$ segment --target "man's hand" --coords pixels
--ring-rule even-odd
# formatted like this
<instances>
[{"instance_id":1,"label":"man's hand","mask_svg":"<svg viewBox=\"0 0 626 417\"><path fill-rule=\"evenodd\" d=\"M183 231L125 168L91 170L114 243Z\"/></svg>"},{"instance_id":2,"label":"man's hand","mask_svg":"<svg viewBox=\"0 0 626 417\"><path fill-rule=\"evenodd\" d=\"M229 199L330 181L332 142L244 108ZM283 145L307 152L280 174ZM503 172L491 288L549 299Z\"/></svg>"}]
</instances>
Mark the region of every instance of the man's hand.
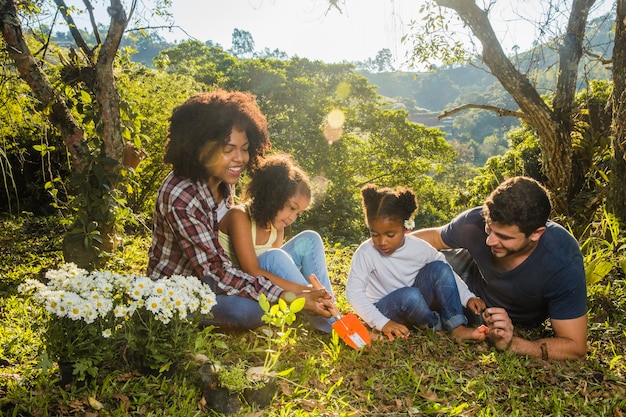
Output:
<instances>
[{"instance_id":1,"label":"man's hand","mask_svg":"<svg viewBox=\"0 0 626 417\"><path fill-rule=\"evenodd\" d=\"M489 329L488 337L492 340L495 346L499 350L508 350L512 343L514 327L505 309L496 307L487 308L482 314Z\"/></svg>"}]
</instances>

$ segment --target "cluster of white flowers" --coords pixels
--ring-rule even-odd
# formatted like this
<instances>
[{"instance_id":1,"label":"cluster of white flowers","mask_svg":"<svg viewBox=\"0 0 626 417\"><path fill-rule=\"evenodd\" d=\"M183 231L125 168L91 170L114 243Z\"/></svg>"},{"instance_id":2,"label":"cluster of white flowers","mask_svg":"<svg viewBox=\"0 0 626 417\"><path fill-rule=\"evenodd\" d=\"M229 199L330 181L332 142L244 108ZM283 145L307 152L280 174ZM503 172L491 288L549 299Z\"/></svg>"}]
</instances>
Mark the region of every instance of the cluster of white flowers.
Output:
<instances>
[{"instance_id":1,"label":"cluster of white flowers","mask_svg":"<svg viewBox=\"0 0 626 417\"><path fill-rule=\"evenodd\" d=\"M74 263L67 263L57 270L51 270L46 273L47 284L29 278L17 289L24 294L31 293L34 300L45 308L50 314L60 317L66 317L76 320L81 320L90 325L97 319L106 317L111 311L118 318L129 318L139 308L144 307L154 314L155 318L167 324L176 313L182 319L193 313L207 314L216 302L214 292L196 277L188 276L173 276L168 279L154 281L144 276L115 274L110 272L91 272L78 268ZM110 337L112 330L108 329L102 332L104 337Z\"/></svg>"},{"instance_id":2,"label":"cluster of white flowers","mask_svg":"<svg viewBox=\"0 0 626 417\"><path fill-rule=\"evenodd\" d=\"M145 280L138 280L133 287L131 295L137 304L143 304L146 309L154 314L158 319L164 323L168 323L172 317L177 313L180 318L184 318L197 311L201 314L207 314L216 302L214 294L207 285L202 284L200 280L195 277L188 277L179 275L175 275L167 279L154 281L149 279ZM141 298L136 298L141 293Z\"/></svg>"}]
</instances>

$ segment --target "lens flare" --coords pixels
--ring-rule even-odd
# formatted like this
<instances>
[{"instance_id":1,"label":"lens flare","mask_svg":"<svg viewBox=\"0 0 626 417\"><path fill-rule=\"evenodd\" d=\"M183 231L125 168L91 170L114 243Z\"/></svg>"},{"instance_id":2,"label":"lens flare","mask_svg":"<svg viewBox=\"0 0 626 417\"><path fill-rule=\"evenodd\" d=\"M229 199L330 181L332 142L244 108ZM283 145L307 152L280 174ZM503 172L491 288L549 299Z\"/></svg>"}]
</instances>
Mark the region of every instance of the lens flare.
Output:
<instances>
[{"instance_id":1,"label":"lens flare","mask_svg":"<svg viewBox=\"0 0 626 417\"><path fill-rule=\"evenodd\" d=\"M326 120L323 131L326 138L329 144L331 144L336 141L340 138L343 132L343 126L345 122L345 116L342 110L338 109L334 109L329 112L326 118Z\"/></svg>"}]
</instances>

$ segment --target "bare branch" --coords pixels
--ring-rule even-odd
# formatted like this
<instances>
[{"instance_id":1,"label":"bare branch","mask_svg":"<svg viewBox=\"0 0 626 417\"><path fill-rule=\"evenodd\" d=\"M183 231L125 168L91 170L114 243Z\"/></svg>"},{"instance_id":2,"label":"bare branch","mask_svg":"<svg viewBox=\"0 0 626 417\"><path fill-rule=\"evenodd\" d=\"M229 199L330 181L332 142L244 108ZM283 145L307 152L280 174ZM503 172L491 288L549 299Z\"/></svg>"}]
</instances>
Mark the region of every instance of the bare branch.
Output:
<instances>
[{"instance_id":1,"label":"bare branch","mask_svg":"<svg viewBox=\"0 0 626 417\"><path fill-rule=\"evenodd\" d=\"M611 58L605 58L601 55L593 52L590 49L584 48L583 53L588 56L595 59L605 66L609 66L613 63L613 59Z\"/></svg>"},{"instance_id":2,"label":"bare branch","mask_svg":"<svg viewBox=\"0 0 626 417\"><path fill-rule=\"evenodd\" d=\"M88 0L83 0L84 3L88 13L90 17L90 21L92 26L93 32L96 39L97 45L101 45L102 44L101 39L98 28L93 11L93 7L90 1Z\"/></svg>"},{"instance_id":3,"label":"bare branch","mask_svg":"<svg viewBox=\"0 0 626 417\"><path fill-rule=\"evenodd\" d=\"M77 45L83 52L89 61L92 66L94 57L92 49L90 48L84 40L74 21L72 16L69 12L64 0L54 0L60 10L61 14L68 25L71 34L75 41Z\"/></svg>"},{"instance_id":4,"label":"bare branch","mask_svg":"<svg viewBox=\"0 0 626 417\"><path fill-rule=\"evenodd\" d=\"M472 104L470 103L444 112L437 117L437 120L441 120L445 118L450 117L455 114L468 109L478 109L485 110L497 113L501 117L507 116L511 117L515 117L524 121L528 121L528 116L524 113L519 111L515 111L494 106L487 105L481 104Z\"/></svg>"}]
</instances>

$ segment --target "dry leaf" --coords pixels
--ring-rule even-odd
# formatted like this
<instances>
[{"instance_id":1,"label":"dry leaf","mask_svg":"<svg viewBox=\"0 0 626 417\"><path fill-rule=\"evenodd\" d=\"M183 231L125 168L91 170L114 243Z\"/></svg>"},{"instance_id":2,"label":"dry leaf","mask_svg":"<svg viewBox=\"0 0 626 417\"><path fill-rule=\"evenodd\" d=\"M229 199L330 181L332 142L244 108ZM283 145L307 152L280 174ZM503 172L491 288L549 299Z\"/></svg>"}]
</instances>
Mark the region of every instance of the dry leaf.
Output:
<instances>
[{"instance_id":1,"label":"dry leaf","mask_svg":"<svg viewBox=\"0 0 626 417\"><path fill-rule=\"evenodd\" d=\"M204 396L202 396L197 405L199 410L205 411L206 409L207 400L206 399Z\"/></svg>"},{"instance_id":2,"label":"dry leaf","mask_svg":"<svg viewBox=\"0 0 626 417\"><path fill-rule=\"evenodd\" d=\"M434 392L428 392L424 393L419 393L418 395L423 398L428 400L435 401L439 401L439 400L436 393Z\"/></svg>"},{"instance_id":3,"label":"dry leaf","mask_svg":"<svg viewBox=\"0 0 626 417\"><path fill-rule=\"evenodd\" d=\"M121 408L125 411L129 409L131 404L130 401L129 397L124 394L120 393L117 393L113 395L113 397L119 400L121 404Z\"/></svg>"},{"instance_id":4,"label":"dry leaf","mask_svg":"<svg viewBox=\"0 0 626 417\"><path fill-rule=\"evenodd\" d=\"M88 398L88 402L91 407L95 410L98 411L103 409L104 407L102 403L97 400L93 397L89 396Z\"/></svg>"}]
</instances>

